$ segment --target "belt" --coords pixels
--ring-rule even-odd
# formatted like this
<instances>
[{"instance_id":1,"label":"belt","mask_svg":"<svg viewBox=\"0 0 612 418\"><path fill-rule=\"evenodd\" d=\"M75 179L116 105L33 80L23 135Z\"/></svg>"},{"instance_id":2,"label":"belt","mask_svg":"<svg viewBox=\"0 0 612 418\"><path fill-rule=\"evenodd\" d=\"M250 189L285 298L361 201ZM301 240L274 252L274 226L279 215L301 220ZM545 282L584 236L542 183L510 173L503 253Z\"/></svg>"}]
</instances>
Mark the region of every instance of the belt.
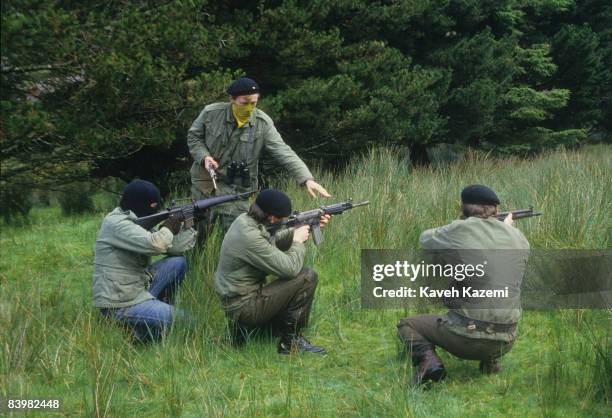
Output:
<instances>
[{"instance_id":1,"label":"belt","mask_svg":"<svg viewBox=\"0 0 612 418\"><path fill-rule=\"evenodd\" d=\"M517 327L517 323L510 323L506 324L498 323L494 323L467 318L454 312L449 312L448 316L451 318L452 322L457 323L462 326L465 326L468 332L481 331L489 333L495 333L499 332L503 333L508 332L514 332Z\"/></svg>"}]
</instances>

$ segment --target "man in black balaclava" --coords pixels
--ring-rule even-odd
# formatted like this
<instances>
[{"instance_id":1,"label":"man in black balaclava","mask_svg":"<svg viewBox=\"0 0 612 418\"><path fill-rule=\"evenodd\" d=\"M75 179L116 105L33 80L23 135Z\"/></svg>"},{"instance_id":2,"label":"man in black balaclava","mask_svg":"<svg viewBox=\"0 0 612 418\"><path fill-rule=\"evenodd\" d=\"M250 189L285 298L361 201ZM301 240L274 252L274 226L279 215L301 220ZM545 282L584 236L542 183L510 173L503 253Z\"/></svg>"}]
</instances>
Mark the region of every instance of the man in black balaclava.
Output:
<instances>
[{"instance_id":1,"label":"man in black balaclava","mask_svg":"<svg viewBox=\"0 0 612 418\"><path fill-rule=\"evenodd\" d=\"M154 214L158 211L161 204L161 197L159 189L152 183L144 180L134 180L126 186L123 192L120 202L120 207L126 211L130 210L135 213L137 217L142 217Z\"/></svg>"},{"instance_id":2,"label":"man in black balaclava","mask_svg":"<svg viewBox=\"0 0 612 418\"><path fill-rule=\"evenodd\" d=\"M101 309L102 315L124 324L133 330L133 335L137 340L146 341L158 339L172 323L175 317L184 314L172 306L175 294L185 276L187 266L185 257L179 256L182 252L192 248L195 242L196 232L191 228L182 228L180 220L169 218L158 231L154 230L148 231L135 223L135 219L156 213L162 204L159 189L152 183L142 180L134 180L125 187L118 207L106 216L101 226L95 246L93 285L93 305ZM166 253L170 256L150 265L150 256Z\"/></svg>"}]
</instances>

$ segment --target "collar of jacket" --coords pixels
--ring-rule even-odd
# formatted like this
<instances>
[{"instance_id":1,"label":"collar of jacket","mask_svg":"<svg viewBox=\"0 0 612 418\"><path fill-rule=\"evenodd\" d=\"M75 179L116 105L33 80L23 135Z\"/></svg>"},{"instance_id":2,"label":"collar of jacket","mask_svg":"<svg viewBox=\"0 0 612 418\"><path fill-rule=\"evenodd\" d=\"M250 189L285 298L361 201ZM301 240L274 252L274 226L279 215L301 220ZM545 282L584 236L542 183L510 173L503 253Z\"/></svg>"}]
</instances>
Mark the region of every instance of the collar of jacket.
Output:
<instances>
[{"instance_id":1,"label":"collar of jacket","mask_svg":"<svg viewBox=\"0 0 612 418\"><path fill-rule=\"evenodd\" d=\"M130 210L125 211L119 206L118 206L110 213L126 215L130 220L134 220L138 219L138 218L135 213Z\"/></svg>"},{"instance_id":2,"label":"collar of jacket","mask_svg":"<svg viewBox=\"0 0 612 418\"><path fill-rule=\"evenodd\" d=\"M254 228L257 228L266 239L269 239L271 235L268 231L265 225L256 221L256 220L247 214L246 213L242 215L239 216L244 216L245 218L245 223L250 226Z\"/></svg>"},{"instance_id":3,"label":"collar of jacket","mask_svg":"<svg viewBox=\"0 0 612 418\"><path fill-rule=\"evenodd\" d=\"M237 123L232 113L231 108L231 101L226 108L226 123L231 124L233 127L237 127ZM253 114L247 123L241 127L243 128L247 126L252 127L254 126L254 121L257 110L257 108L256 107L253 113Z\"/></svg>"}]
</instances>

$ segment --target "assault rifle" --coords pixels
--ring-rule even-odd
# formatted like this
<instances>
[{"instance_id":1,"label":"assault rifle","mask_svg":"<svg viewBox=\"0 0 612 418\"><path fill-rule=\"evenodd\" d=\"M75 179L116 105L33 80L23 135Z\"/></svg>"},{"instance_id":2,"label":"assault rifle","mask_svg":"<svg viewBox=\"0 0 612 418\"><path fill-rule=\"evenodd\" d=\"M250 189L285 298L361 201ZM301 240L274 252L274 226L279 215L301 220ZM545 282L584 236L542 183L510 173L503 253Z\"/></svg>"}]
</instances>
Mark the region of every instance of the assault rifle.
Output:
<instances>
[{"instance_id":1,"label":"assault rifle","mask_svg":"<svg viewBox=\"0 0 612 418\"><path fill-rule=\"evenodd\" d=\"M292 227L297 228L305 225L309 225L313 234L313 242L318 246L322 242L323 238L320 227L320 217L324 215L338 215L343 213L344 211L369 204L369 201L353 204L351 198L347 202L339 203L325 206L315 209L303 212L298 212L291 215L284 221L279 224L268 227L268 232L273 233L282 227Z\"/></svg>"},{"instance_id":2,"label":"assault rifle","mask_svg":"<svg viewBox=\"0 0 612 418\"><path fill-rule=\"evenodd\" d=\"M501 221L503 221L508 214L512 213L513 217L513 220L516 219L526 218L535 216L539 216L543 213L539 212L534 212L533 207L528 208L530 209L521 209L512 211L502 212L496 215L496 218Z\"/></svg>"},{"instance_id":3,"label":"assault rifle","mask_svg":"<svg viewBox=\"0 0 612 418\"><path fill-rule=\"evenodd\" d=\"M250 191L242 194L231 194L193 201L190 203L180 206L172 205L169 209L147 216L136 219L135 223L144 228L149 230L159 223L171 217L177 217L189 227L193 226L194 218L209 208L220 204L241 199L246 199L257 191Z\"/></svg>"}]
</instances>

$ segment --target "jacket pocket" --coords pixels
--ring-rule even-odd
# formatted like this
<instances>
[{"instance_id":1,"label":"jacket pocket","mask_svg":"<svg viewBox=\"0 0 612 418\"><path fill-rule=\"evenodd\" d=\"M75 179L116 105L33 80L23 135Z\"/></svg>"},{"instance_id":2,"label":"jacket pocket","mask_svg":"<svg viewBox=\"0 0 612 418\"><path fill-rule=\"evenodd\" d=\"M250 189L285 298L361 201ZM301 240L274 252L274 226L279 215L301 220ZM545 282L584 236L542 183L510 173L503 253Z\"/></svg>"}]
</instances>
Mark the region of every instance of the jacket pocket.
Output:
<instances>
[{"instance_id":1,"label":"jacket pocket","mask_svg":"<svg viewBox=\"0 0 612 418\"><path fill-rule=\"evenodd\" d=\"M106 272L104 275L108 294L107 296L109 300L120 302L129 302L137 298L141 293L146 291L146 277L135 274L132 274L120 272Z\"/></svg>"},{"instance_id":2,"label":"jacket pocket","mask_svg":"<svg viewBox=\"0 0 612 418\"><path fill-rule=\"evenodd\" d=\"M225 146L224 141L224 132L220 130L207 129L204 142L209 151L215 159L219 158L223 147Z\"/></svg>"},{"instance_id":3,"label":"jacket pocket","mask_svg":"<svg viewBox=\"0 0 612 418\"><path fill-rule=\"evenodd\" d=\"M257 137L256 128L247 128L239 137L239 142L237 151L238 155L238 159L242 161L247 161L250 166L254 160L258 160L255 156L257 146L256 141ZM249 130L252 129L252 136L250 144L249 142ZM252 169L254 167L249 167Z\"/></svg>"}]
</instances>

